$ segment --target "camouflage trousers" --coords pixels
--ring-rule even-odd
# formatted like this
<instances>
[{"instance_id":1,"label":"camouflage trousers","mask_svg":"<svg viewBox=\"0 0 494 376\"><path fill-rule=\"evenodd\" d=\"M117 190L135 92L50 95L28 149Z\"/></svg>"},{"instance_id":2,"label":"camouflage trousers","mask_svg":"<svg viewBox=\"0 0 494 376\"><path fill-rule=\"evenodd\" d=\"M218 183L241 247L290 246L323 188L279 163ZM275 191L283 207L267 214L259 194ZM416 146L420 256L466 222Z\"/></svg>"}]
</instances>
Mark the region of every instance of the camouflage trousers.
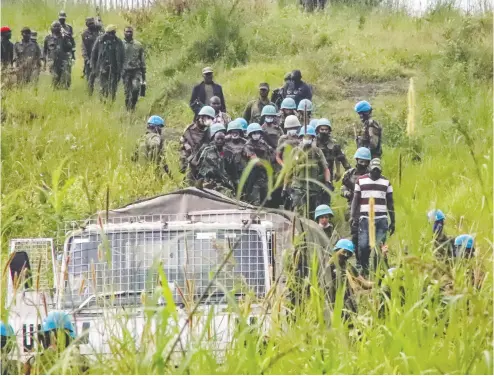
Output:
<instances>
[{"instance_id":1,"label":"camouflage trousers","mask_svg":"<svg viewBox=\"0 0 494 376\"><path fill-rule=\"evenodd\" d=\"M253 170L249 176L246 184L243 189L247 202L255 206L259 206L266 200L268 193L268 182L267 177L264 172L260 173L254 170Z\"/></svg>"},{"instance_id":2,"label":"camouflage trousers","mask_svg":"<svg viewBox=\"0 0 494 376\"><path fill-rule=\"evenodd\" d=\"M21 86L21 85L25 85L31 83L37 84L37 83L39 79L40 72L40 68L36 66L22 66L24 67L19 67L16 72L17 78L17 84Z\"/></svg>"},{"instance_id":3,"label":"camouflage trousers","mask_svg":"<svg viewBox=\"0 0 494 376\"><path fill-rule=\"evenodd\" d=\"M107 72L102 71L99 75L100 89L100 97L104 100L110 96L112 101L115 101L118 84L120 78L118 74Z\"/></svg>"},{"instance_id":4,"label":"camouflage trousers","mask_svg":"<svg viewBox=\"0 0 494 376\"><path fill-rule=\"evenodd\" d=\"M124 71L122 78L124 87L125 95L125 101L127 110L134 110L139 97L142 81L142 74L141 70L133 69Z\"/></svg>"},{"instance_id":5,"label":"camouflage trousers","mask_svg":"<svg viewBox=\"0 0 494 376\"><path fill-rule=\"evenodd\" d=\"M292 203L293 207L292 208L298 215L303 216L309 219L313 219L314 217L315 208L320 204L321 200L320 193L316 191L306 190L293 189L291 195Z\"/></svg>"},{"instance_id":6,"label":"camouflage trousers","mask_svg":"<svg viewBox=\"0 0 494 376\"><path fill-rule=\"evenodd\" d=\"M63 60L60 62L53 62L50 66L50 72L52 76L52 84L54 88L61 89L68 89L71 84L71 60Z\"/></svg>"},{"instance_id":7,"label":"camouflage trousers","mask_svg":"<svg viewBox=\"0 0 494 376\"><path fill-rule=\"evenodd\" d=\"M94 86L96 78L96 74L95 73L91 71L90 65L90 61L85 59L84 64L84 68L83 73L88 85L88 89L89 95L92 95L94 91Z\"/></svg>"}]
</instances>

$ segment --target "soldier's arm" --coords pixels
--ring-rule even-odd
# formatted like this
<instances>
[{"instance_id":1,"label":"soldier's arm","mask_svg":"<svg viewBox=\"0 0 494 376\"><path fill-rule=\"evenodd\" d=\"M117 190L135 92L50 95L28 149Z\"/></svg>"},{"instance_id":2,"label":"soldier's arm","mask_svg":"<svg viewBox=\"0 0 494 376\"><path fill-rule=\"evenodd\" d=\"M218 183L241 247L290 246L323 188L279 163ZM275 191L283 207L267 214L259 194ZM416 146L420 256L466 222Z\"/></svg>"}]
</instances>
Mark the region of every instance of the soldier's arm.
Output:
<instances>
[{"instance_id":1,"label":"soldier's arm","mask_svg":"<svg viewBox=\"0 0 494 376\"><path fill-rule=\"evenodd\" d=\"M320 167L323 171L323 175L324 175L325 182L331 182L331 173L329 169L329 166L323 152L320 149L318 150Z\"/></svg>"},{"instance_id":2,"label":"soldier's arm","mask_svg":"<svg viewBox=\"0 0 494 376\"><path fill-rule=\"evenodd\" d=\"M345 174L343 177L342 183L340 191L341 196L348 199L349 198L351 197L351 192L349 188L347 187L348 181L348 176L345 172Z\"/></svg>"},{"instance_id":3,"label":"soldier's arm","mask_svg":"<svg viewBox=\"0 0 494 376\"><path fill-rule=\"evenodd\" d=\"M84 38L85 34L83 33L81 37L81 48L82 56L84 60L88 60L89 56L88 57L88 52L86 46L84 42Z\"/></svg>"},{"instance_id":4,"label":"soldier's arm","mask_svg":"<svg viewBox=\"0 0 494 376\"><path fill-rule=\"evenodd\" d=\"M226 112L226 103L224 97L223 91L221 85L220 87L220 95L219 95L221 102L222 106L221 110L222 112Z\"/></svg>"},{"instance_id":5,"label":"soldier's arm","mask_svg":"<svg viewBox=\"0 0 494 376\"><path fill-rule=\"evenodd\" d=\"M351 168L351 166L348 161L340 145L336 144L335 146L336 158L337 162L341 163L342 166L347 170Z\"/></svg>"},{"instance_id":6,"label":"soldier's arm","mask_svg":"<svg viewBox=\"0 0 494 376\"><path fill-rule=\"evenodd\" d=\"M375 149L378 147L379 141L379 134L378 129L372 126L369 126L368 133L369 131L369 142L371 149Z\"/></svg>"},{"instance_id":7,"label":"soldier's arm","mask_svg":"<svg viewBox=\"0 0 494 376\"><path fill-rule=\"evenodd\" d=\"M246 123L250 123L251 117L252 102L248 102L246 106L243 114L243 118L248 122Z\"/></svg>"},{"instance_id":8,"label":"soldier's arm","mask_svg":"<svg viewBox=\"0 0 494 376\"><path fill-rule=\"evenodd\" d=\"M193 112L196 114L199 112L199 106L197 102L199 101L199 87L197 84L193 89L189 103L189 105Z\"/></svg>"},{"instance_id":9,"label":"soldier's arm","mask_svg":"<svg viewBox=\"0 0 494 376\"><path fill-rule=\"evenodd\" d=\"M90 61L91 59L90 66L92 70L96 67L98 57L100 40L99 37L98 37L95 42L92 49L91 54Z\"/></svg>"},{"instance_id":10,"label":"soldier's arm","mask_svg":"<svg viewBox=\"0 0 494 376\"><path fill-rule=\"evenodd\" d=\"M358 221L359 217L359 210L360 204L361 192L359 184L357 179L357 181L355 184L355 186L353 198L351 208L351 217L353 221Z\"/></svg>"},{"instance_id":11,"label":"soldier's arm","mask_svg":"<svg viewBox=\"0 0 494 376\"><path fill-rule=\"evenodd\" d=\"M181 148L180 149L180 173L184 173L186 169L188 164L188 160L191 153L191 147L187 142L184 136L183 135L180 139Z\"/></svg>"},{"instance_id":12,"label":"soldier's arm","mask_svg":"<svg viewBox=\"0 0 494 376\"><path fill-rule=\"evenodd\" d=\"M14 64L16 63L18 56L17 47L16 49L17 45L17 42L15 45L14 43L13 52L13 60L12 60Z\"/></svg>"}]
</instances>

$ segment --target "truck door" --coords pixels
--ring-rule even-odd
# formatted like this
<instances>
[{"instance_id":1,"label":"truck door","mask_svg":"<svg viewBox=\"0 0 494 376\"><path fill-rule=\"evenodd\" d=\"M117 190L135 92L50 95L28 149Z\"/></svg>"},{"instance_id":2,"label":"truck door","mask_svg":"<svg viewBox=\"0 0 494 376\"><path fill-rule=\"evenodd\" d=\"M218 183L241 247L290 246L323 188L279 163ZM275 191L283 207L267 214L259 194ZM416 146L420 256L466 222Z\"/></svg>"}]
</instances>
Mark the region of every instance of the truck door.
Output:
<instances>
[{"instance_id":1,"label":"truck door","mask_svg":"<svg viewBox=\"0 0 494 376\"><path fill-rule=\"evenodd\" d=\"M11 239L8 263L8 271L7 308L9 312L9 322L13 325L21 352L25 357L30 352L35 351L39 342L39 333L42 320L54 304L54 295L57 278L57 270L53 238L27 238L25 239Z\"/></svg>"}]
</instances>

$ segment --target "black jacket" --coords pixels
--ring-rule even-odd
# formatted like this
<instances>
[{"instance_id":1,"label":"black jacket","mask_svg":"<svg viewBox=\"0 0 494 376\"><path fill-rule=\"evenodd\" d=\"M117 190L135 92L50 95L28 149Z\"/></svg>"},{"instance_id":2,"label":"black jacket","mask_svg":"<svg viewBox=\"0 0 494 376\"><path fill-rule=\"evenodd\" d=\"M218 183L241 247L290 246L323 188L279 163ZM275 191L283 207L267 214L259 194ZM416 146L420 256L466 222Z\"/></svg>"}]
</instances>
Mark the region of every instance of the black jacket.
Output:
<instances>
[{"instance_id":1,"label":"black jacket","mask_svg":"<svg viewBox=\"0 0 494 376\"><path fill-rule=\"evenodd\" d=\"M206 98L205 85L204 81L197 85L193 88L192 95L190 101L190 107L196 116L200 110L204 105L209 105L206 103ZM222 89L221 85L217 84L213 82L213 95L218 96L221 100L222 106L221 111L226 113L226 106Z\"/></svg>"},{"instance_id":2,"label":"black jacket","mask_svg":"<svg viewBox=\"0 0 494 376\"><path fill-rule=\"evenodd\" d=\"M294 82L289 82L284 88L285 93L286 97L293 98L298 106L299 102L304 99L312 100L312 90L310 86L303 81L301 81L298 85Z\"/></svg>"}]
</instances>

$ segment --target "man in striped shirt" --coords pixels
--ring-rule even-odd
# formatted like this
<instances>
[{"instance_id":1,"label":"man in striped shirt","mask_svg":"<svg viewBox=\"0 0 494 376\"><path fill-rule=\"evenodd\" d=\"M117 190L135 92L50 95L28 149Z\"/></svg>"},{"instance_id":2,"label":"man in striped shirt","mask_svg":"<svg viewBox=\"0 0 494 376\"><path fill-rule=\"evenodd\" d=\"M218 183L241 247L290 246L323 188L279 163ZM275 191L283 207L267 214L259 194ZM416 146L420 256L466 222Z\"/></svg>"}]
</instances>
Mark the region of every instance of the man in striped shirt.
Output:
<instances>
[{"instance_id":1,"label":"man in striped shirt","mask_svg":"<svg viewBox=\"0 0 494 376\"><path fill-rule=\"evenodd\" d=\"M381 174L382 170L380 159L376 158L371 160L369 167L369 173L361 176L356 181L351 213L352 213L352 226L358 226L358 252L359 262L362 268L364 275L368 275L369 266L369 262L371 251L369 243L369 199L374 197L374 212L376 237L376 246L380 246L380 244L385 242L387 230L392 235L395 230L395 218L393 198L393 190L389 181ZM373 257L374 267L376 267L378 262L377 257ZM389 213L390 222L388 227L388 215Z\"/></svg>"}]
</instances>

